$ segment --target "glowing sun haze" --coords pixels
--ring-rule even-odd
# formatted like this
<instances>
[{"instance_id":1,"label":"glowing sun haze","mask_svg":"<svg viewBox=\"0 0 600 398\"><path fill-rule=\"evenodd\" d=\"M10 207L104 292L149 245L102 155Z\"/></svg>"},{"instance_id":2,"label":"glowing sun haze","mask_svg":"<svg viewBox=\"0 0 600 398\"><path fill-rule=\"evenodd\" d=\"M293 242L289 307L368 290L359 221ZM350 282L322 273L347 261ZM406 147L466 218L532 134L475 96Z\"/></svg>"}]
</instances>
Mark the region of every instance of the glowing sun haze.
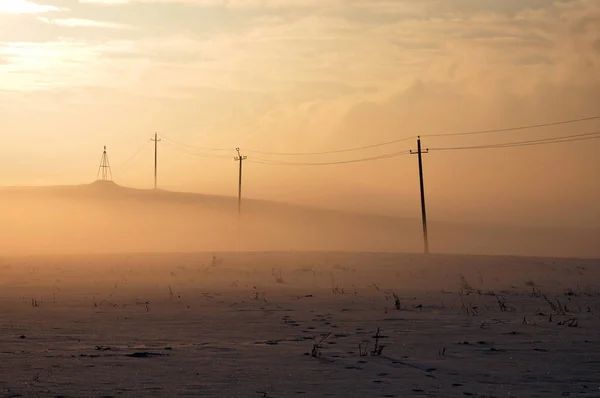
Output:
<instances>
[{"instance_id":1,"label":"glowing sun haze","mask_svg":"<svg viewBox=\"0 0 600 398\"><path fill-rule=\"evenodd\" d=\"M248 159L316 163L343 161L414 149L414 140L353 152L308 156L277 156L252 152L317 152L355 147L417 135L509 127L600 115L600 1L590 0L0 0L0 185L78 184L94 180L103 145L107 145L118 183L139 187L151 187L153 154L149 139L156 131L165 137L160 147L160 184L163 188L231 195L237 194L235 146L247 150ZM431 219L600 227L600 139L562 144L489 150L434 152L425 155L425 179ZM246 162L244 182L247 196L414 217L419 217L416 157L401 156L374 162L310 167ZM480 145L600 131L600 120L497 134L423 139L425 147ZM206 148L205 158L175 142ZM138 158L128 161L141 148Z\"/></svg>"}]
</instances>

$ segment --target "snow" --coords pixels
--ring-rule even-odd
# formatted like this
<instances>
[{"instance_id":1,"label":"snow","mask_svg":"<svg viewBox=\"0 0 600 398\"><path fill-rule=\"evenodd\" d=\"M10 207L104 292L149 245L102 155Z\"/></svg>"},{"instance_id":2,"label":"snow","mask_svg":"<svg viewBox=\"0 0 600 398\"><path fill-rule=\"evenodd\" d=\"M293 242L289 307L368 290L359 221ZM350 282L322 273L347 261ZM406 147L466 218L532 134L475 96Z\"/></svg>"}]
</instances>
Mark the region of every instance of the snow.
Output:
<instances>
[{"instance_id":1,"label":"snow","mask_svg":"<svg viewBox=\"0 0 600 398\"><path fill-rule=\"evenodd\" d=\"M14 257L0 259L0 395L8 397L102 396L319 397L460 397L595 397L600 396L600 260L588 259L555 259L512 257L354 253L255 253L121 255ZM384 345L381 356L371 356L378 328ZM330 333L317 351L320 356L310 356L314 343ZM359 356L359 346L368 343L368 356ZM400 309L396 309L393 293L400 299ZM498 303L506 303L506 312Z\"/></svg>"}]
</instances>

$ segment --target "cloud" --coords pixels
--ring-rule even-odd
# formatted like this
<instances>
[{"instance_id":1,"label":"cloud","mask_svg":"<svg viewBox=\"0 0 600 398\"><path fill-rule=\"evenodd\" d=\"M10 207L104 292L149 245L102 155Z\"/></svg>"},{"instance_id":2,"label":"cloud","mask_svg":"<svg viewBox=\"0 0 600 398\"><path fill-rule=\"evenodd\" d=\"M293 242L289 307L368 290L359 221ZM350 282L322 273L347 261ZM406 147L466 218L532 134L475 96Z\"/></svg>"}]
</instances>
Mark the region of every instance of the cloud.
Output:
<instances>
[{"instance_id":1,"label":"cloud","mask_svg":"<svg viewBox=\"0 0 600 398\"><path fill-rule=\"evenodd\" d=\"M84 4L104 4L108 5L121 4L128 4L132 1L128 0L79 0L79 3Z\"/></svg>"},{"instance_id":2,"label":"cloud","mask_svg":"<svg viewBox=\"0 0 600 398\"><path fill-rule=\"evenodd\" d=\"M39 43L23 42L11 42L0 46L0 56L6 60L5 64L0 66L0 70L11 78L0 82L0 87L5 90L24 91L49 90L87 86L113 87L130 84L136 77L145 61L137 59L129 60L125 63L121 63L118 68L114 68L116 63L102 59L101 55L107 52L129 52L133 50L133 43L128 41L115 41L93 44L67 39Z\"/></svg>"},{"instance_id":3,"label":"cloud","mask_svg":"<svg viewBox=\"0 0 600 398\"><path fill-rule=\"evenodd\" d=\"M17 14L34 14L52 12L56 11L60 11L61 9L55 6L49 5L45 5L30 1L24 0L2 0L0 3L0 13Z\"/></svg>"},{"instance_id":4,"label":"cloud","mask_svg":"<svg viewBox=\"0 0 600 398\"><path fill-rule=\"evenodd\" d=\"M88 19L74 18L56 18L38 17L38 20L42 22L47 24L65 27L76 27L95 28L118 29L130 29L131 27L127 25L109 22L92 20Z\"/></svg>"},{"instance_id":5,"label":"cloud","mask_svg":"<svg viewBox=\"0 0 600 398\"><path fill-rule=\"evenodd\" d=\"M181 4L192 5L202 7L208 7L245 8L261 8L278 9L291 7L298 8L306 8L318 6L320 7L328 3L339 3L334 0L79 0L79 3L84 4L116 5L142 3L157 4Z\"/></svg>"},{"instance_id":6,"label":"cloud","mask_svg":"<svg viewBox=\"0 0 600 398\"><path fill-rule=\"evenodd\" d=\"M112 11L102 14L102 21L83 18L39 18L47 25L62 27L84 27L113 28L111 32L87 44L85 37L74 37L66 41L78 53L93 53L97 77L104 76L104 70L136 77L141 89L154 92L171 90L181 92L184 88L211 87L222 89L259 91L278 96L285 92L291 106L297 106L296 101L310 101L311 96L322 98L321 87L329 87L327 98L347 97L349 102L357 100L352 93L339 87L351 87L370 92L379 91L382 99L418 81L456 83L466 93L497 86L524 93L543 82L595 80L598 74L598 23L600 8L595 1L580 0L552 3L534 0L512 1L500 7L497 2L483 1L451 0L445 4L456 4L456 10L453 14L449 5L440 10L433 8L442 4L437 0L370 0L337 1L187 0L186 4L209 5L219 4L234 7L282 7L302 4L316 8L338 7L319 14L306 10L290 15L275 9L265 14L245 13L229 10L223 13L235 13L235 19L227 20L215 31L178 31L178 21L165 19L160 31L153 31L151 25L144 25L135 14L118 22L111 21ZM17 57L12 55L14 71L34 69L52 79L51 74L60 70L43 68L43 62L34 61L40 54L28 50ZM73 78L59 74L72 83L88 69L69 62L69 52L60 50L52 55L68 64ZM122 32L128 22L139 27L134 37ZM61 48L60 39L47 46ZM112 81L96 81L98 85L112 85ZM350 10L364 11L360 19ZM191 14L203 10L185 10Z\"/></svg>"}]
</instances>

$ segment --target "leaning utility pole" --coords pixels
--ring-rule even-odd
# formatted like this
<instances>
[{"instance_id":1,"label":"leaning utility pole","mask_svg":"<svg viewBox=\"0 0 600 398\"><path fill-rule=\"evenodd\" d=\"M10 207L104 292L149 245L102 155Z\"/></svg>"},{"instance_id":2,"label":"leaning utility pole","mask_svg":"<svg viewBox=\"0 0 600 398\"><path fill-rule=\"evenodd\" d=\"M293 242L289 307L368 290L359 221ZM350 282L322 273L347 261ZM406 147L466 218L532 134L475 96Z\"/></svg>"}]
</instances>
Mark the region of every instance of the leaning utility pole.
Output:
<instances>
[{"instance_id":1,"label":"leaning utility pole","mask_svg":"<svg viewBox=\"0 0 600 398\"><path fill-rule=\"evenodd\" d=\"M242 167L243 161L247 159L247 156L242 156L240 152L240 148L236 148L236 150L238 154L238 156L234 158L235 161L239 161L239 179L238 200L238 213L242 214L241 213L241 205L242 183Z\"/></svg>"},{"instance_id":2,"label":"leaning utility pole","mask_svg":"<svg viewBox=\"0 0 600 398\"><path fill-rule=\"evenodd\" d=\"M422 220L423 227L424 249L424 253L427 254L429 253L429 246L428 237L427 222L424 187L423 175L422 160L422 153L428 153L428 149L422 152L421 145L420 135L417 140L417 151L410 151L411 154L417 154L418 156L419 171L420 187L421 198Z\"/></svg>"},{"instance_id":3,"label":"leaning utility pole","mask_svg":"<svg viewBox=\"0 0 600 398\"><path fill-rule=\"evenodd\" d=\"M158 139L158 136L156 132L155 135L153 139L150 140L153 141L155 145L155 149L154 168L154 189L157 189L157 179L158 165L157 167L158 161L158 144L161 140L162 139Z\"/></svg>"}]
</instances>

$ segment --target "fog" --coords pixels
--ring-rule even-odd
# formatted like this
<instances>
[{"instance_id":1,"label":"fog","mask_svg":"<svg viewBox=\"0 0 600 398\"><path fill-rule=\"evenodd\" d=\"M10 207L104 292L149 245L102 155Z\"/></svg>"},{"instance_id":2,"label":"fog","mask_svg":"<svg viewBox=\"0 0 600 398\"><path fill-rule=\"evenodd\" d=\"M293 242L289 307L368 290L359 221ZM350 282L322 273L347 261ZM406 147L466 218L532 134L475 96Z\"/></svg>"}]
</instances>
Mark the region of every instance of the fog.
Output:
<instances>
[{"instance_id":1,"label":"fog","mask_svg":"<svg viewBox=\"0 0 600 398\"><path fill-rule=\"evenodd\" d=\"M26 188L5 188L1 190L0 209L0 250L6 254L124 253L251 251L324 251L421 252L423 248L421 223L419 219L389 217L330 210L248 199L242 202L242 212L238 215L237 198L125 188L111 182L98 182L88 185L64 187ZM593 257L600 255L598 245L599 231L592 229L513 227L494 225L443 222L433 219L429 224L431 251L439 253L494 254L540 256Z\"/></svg>"}]
</instances>

